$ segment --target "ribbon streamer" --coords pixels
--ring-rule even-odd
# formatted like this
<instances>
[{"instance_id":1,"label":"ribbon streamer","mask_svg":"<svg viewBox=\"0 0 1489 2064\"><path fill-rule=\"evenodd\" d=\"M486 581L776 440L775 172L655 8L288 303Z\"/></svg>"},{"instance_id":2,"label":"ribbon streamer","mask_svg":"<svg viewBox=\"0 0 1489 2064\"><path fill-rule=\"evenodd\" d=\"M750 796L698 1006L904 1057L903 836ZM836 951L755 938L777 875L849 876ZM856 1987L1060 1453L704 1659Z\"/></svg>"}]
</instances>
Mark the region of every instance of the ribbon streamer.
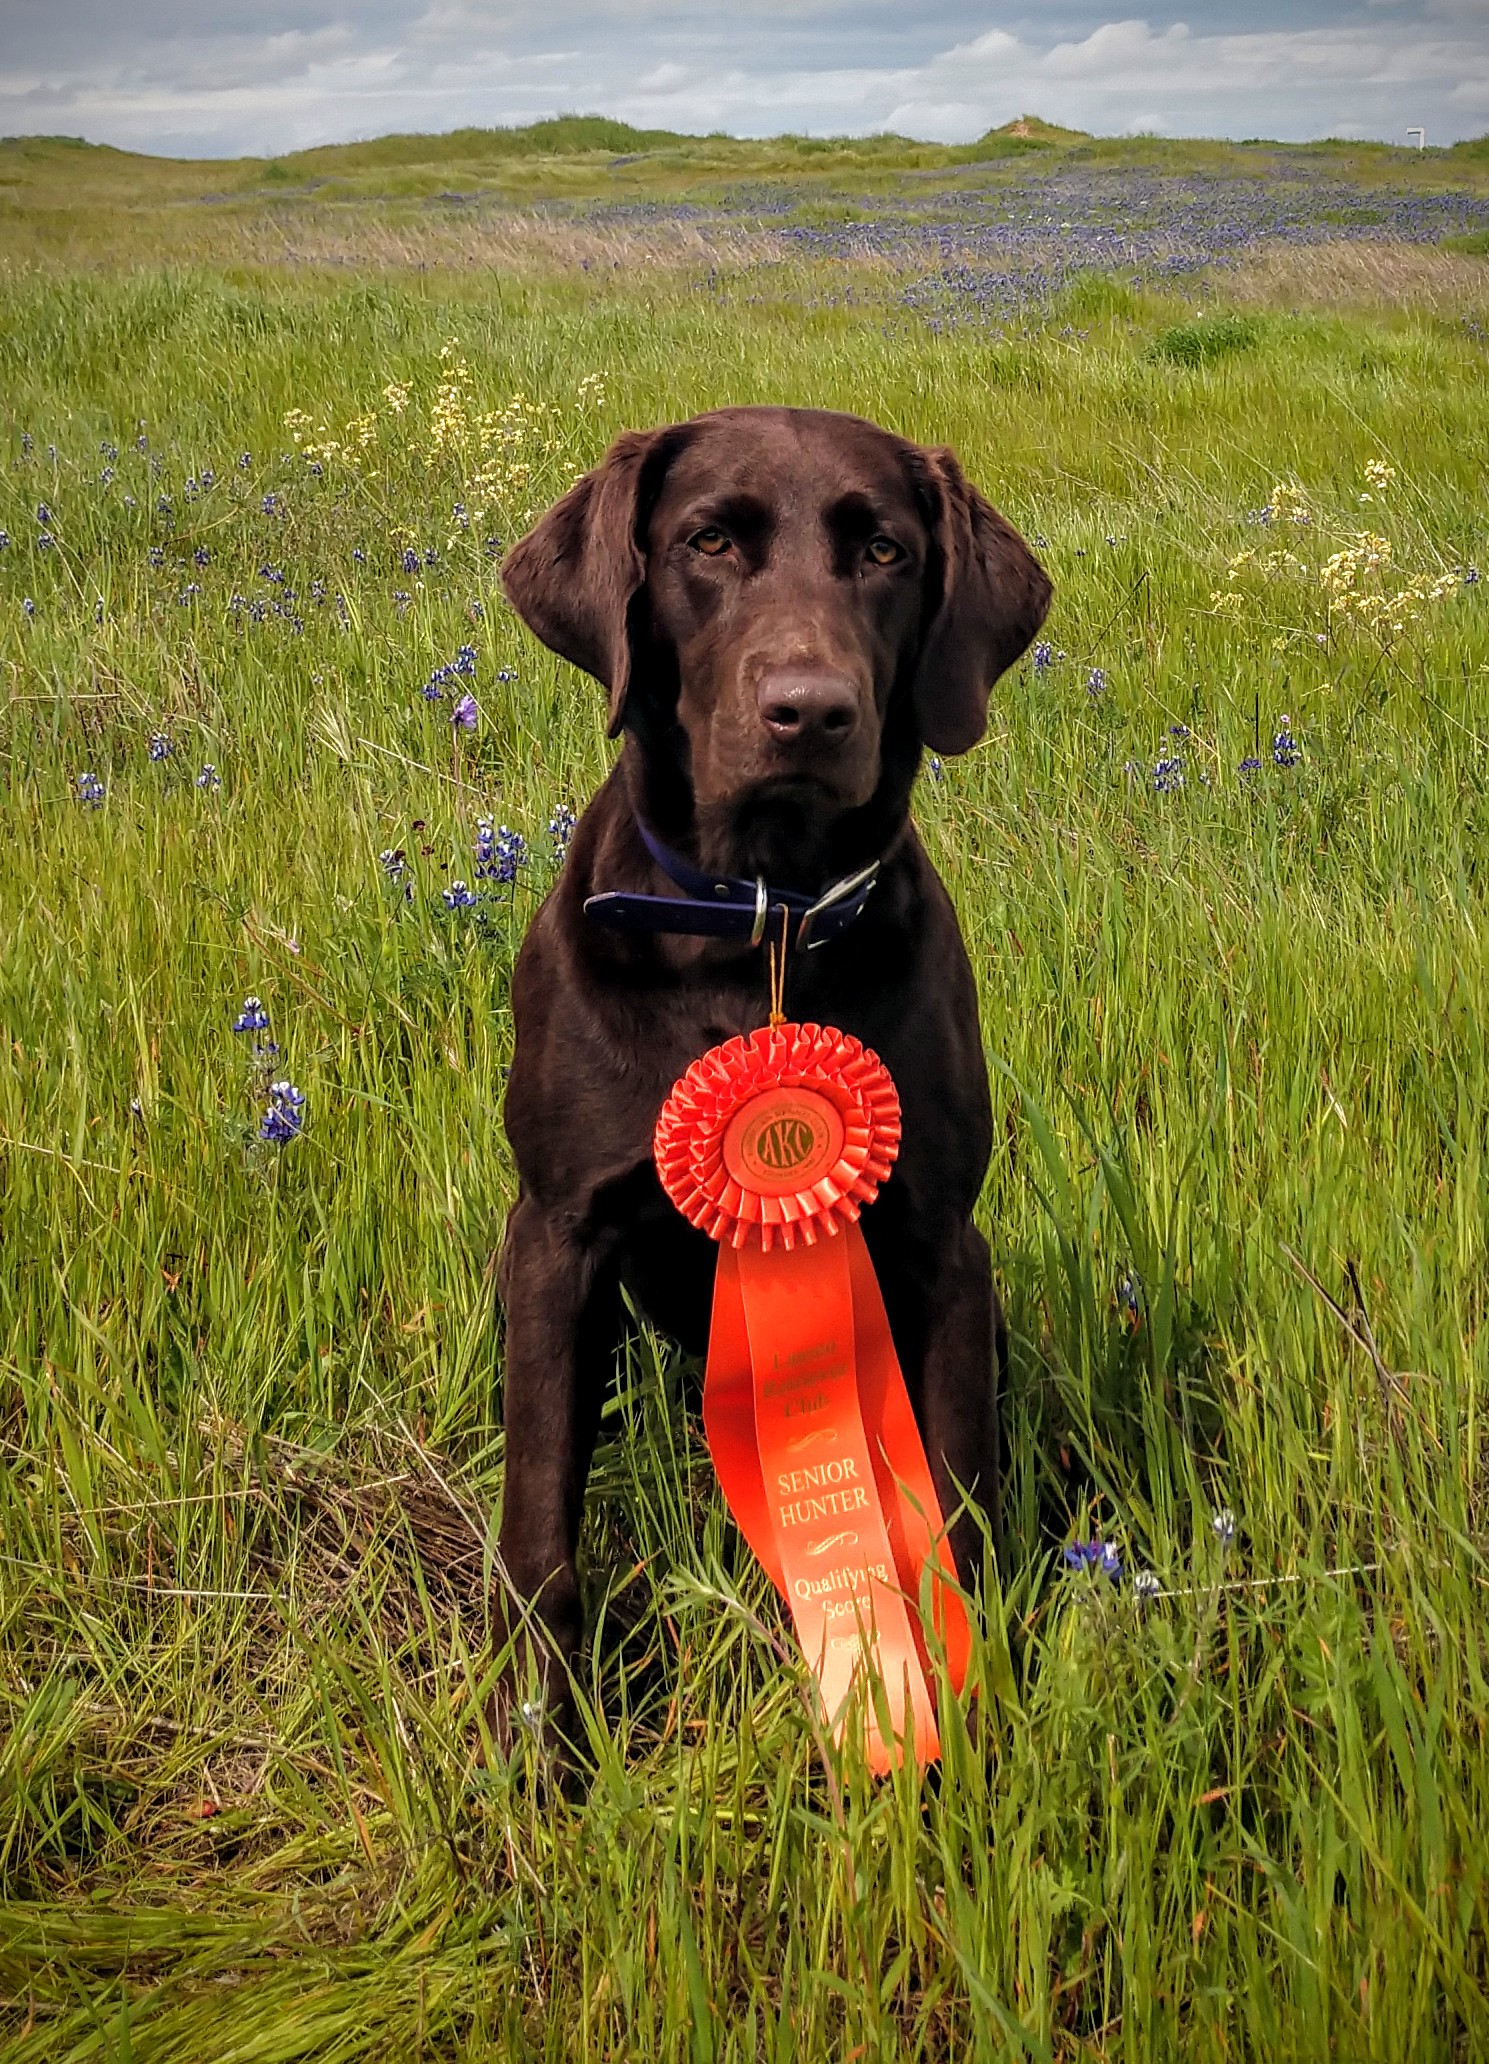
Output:
<instances>
[{"instance_id":1,"label":"ribbon streamer","mask_svg":"<svg viewBox=\"0 0 1489 2064\"><path fill-rule=\"evenodd\" d=\"M748 1543L786 1600L830 1722L840 1735L853 1683L866 1672L883 1687L887 1734L869 1702L866 1748L871 1767L883 1774L898 1760L898 1740L909 1734L918 1763L935 1760L940 1747L920 1603L923 1573L929 1572L930 1611L957 1691L965 1678L970 1638L930 1474L858 1216L888 1174L900 1141L899 1104L889 1072L858 1040L829 1027L777 1024L709 1050L676 1085L656 1127L655 1156L666 1192L689 1219L720 1242L704 1396L705 1430L724 1494Z\"/></svg>"}]
</instances>

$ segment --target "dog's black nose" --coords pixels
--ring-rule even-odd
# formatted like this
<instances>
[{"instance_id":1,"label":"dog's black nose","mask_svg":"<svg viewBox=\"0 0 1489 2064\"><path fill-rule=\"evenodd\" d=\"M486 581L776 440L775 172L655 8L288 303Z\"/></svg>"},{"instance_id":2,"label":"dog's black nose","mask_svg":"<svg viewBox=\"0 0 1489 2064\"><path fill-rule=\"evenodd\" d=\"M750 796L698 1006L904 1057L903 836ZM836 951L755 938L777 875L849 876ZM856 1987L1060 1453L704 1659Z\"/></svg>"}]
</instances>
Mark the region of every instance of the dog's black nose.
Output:
<instances>
[{"instance_id":1,"label":"dog's black nose","mask_svg":"<svg viewBox=\"0 0 1489 2064\"><path fill-rule=\"evenodd\" d=\"M859 713L859 697L853 683L842 675L813 671L796 673L780 672L765 675L757 690L757 703L763 724L773 739L787 745L837 746L845 743L856 729Z\"/></svg>"}]
</instances>

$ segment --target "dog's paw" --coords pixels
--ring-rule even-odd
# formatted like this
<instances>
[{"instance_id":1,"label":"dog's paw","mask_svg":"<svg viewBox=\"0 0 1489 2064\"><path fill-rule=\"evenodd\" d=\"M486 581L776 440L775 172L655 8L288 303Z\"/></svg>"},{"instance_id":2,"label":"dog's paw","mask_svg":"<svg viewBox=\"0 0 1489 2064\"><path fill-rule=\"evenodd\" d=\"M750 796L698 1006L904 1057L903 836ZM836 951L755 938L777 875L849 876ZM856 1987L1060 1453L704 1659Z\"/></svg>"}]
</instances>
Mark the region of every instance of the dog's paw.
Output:
<instances>
[{"instance_id":1,"label":"dog's paw","mask_svg":"<svg viewBox=\"0 0 1489 2064\"><path fill-rule=\"evenodd\" d=\"M529 1763L539 1782L572 1793L585 1768L584 1737L573 1695L566 1681L517 1686L505 1676L499 1680L486 1704L484 1737L478 1747L477 1766L490 1767L494 1762L509 1766L517 1762Z\"/></svg>"}]
</instances>

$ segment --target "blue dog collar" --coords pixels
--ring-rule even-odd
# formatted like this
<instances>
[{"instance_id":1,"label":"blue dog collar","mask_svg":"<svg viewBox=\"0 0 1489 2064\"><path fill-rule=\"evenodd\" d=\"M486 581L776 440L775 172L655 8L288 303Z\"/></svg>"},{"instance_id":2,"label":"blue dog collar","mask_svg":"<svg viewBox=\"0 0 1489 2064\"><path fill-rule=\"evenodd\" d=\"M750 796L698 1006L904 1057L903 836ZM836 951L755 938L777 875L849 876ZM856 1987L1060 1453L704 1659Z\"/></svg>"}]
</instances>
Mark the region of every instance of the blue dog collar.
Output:
<instances>
[{"instance_id":1,"label":"blue dog collar","mask_svg":"<svg viewBox=\"0 0 1489 2064\"><path fill-rule=\"evenodd\" d=\"M879 861L837 881L818 897L769 884L762 875L751 879L703 872L661 842L638 817L636 826L654 862L685 895L677 898L622 891L600 893L585 900L584 914L596 922L620 931L741 939L753 945L763 942L768 926L774 935L783 918L795 948L811 950L839 936L860 915L876 882Z\"/></svg>"}]
</instances>

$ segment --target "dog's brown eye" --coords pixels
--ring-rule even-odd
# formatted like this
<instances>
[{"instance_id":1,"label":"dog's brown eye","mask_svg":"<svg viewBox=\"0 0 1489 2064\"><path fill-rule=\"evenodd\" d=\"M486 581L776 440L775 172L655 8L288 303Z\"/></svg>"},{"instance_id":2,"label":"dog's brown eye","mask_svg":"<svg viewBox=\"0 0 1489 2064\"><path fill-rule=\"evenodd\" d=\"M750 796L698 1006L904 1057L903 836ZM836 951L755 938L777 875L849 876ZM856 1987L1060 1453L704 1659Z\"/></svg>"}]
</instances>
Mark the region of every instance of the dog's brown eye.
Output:
<instances>
[{"instance_id":1,"label":"dog's brown eye","mask_svg":"<svg viewBox=\"0 0 1489 2064\"><path fill-rule=\"evenodd\" d=\"M867 548L870 559L877 565L886 566L893 564L905 556L901 547L891 539L883 535L878 535L871 539Z\"/></svg>"},{"instance_id":2,"label":"dog's brown eye","mask_svg":"<svg viewBox=\"0 0 1489 2064\"><path fill-rule=\"evenodd\" d=\"M689 540L690 547L706 556L715 557L720 555L728 549L730 541L726 534L716 527L710 526L697 531Z\"/></svg>"}]
</instances>

